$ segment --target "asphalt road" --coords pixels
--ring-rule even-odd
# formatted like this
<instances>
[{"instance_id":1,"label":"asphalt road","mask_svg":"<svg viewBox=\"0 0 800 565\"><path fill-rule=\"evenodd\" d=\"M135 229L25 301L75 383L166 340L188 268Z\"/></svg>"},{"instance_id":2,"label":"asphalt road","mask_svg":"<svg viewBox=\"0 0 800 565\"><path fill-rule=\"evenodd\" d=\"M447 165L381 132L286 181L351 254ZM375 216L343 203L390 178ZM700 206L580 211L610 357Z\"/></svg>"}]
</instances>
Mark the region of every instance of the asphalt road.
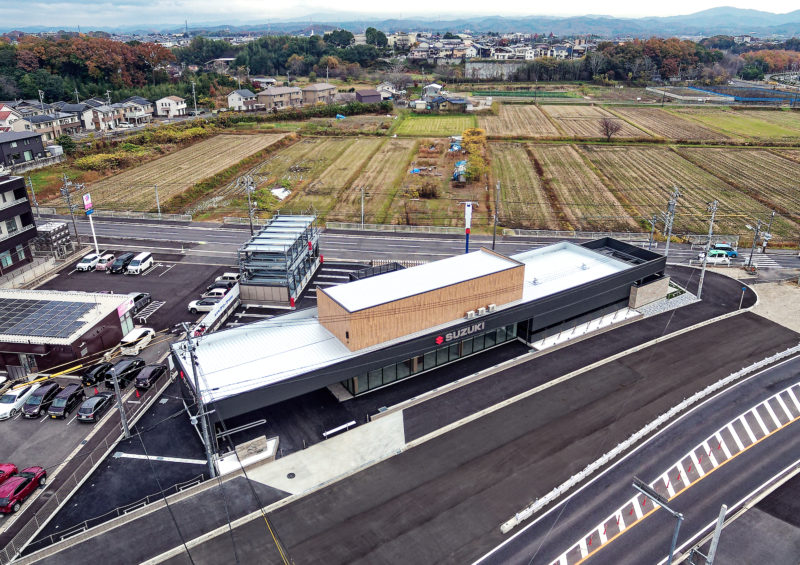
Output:
<instances>
[{"instance_id":1,"label":"asphalt road","mask_svg":"<svg viewBox=\"0 0 800 565\"><path fill-rule=\"evenodd\" d=\"M657 478L689 450L745 411L794 383L800 382L800 358L796 358L762 372L725 391L683 416L617 464L584 486L581 491L510 533L499 548L477 561L482 564L553 563L585 534L637 494L630 486L634 475L648 482ZM703 478L673 500L675 509L684 512L686 519L678 545L703 536L706 525L715 520L721 504L728 504L730 514L736 511L735 504L790 463L799 458L797 424L793 424ZM592 555L587 563L654 563L666 556L675 520L660 509Z\"/></svg>"}]
</instances>

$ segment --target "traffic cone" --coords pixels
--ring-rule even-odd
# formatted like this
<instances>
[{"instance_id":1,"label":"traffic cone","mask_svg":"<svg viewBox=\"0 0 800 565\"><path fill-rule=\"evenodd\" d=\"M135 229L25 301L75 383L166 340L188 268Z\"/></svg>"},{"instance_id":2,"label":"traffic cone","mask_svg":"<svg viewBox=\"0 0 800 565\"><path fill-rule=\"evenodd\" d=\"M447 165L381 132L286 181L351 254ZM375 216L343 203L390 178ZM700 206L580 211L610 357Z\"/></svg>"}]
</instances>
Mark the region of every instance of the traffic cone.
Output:
<instances>
[{"instance_id":1,"label":"traffic cone","mask_svg":"<svg viewBox=\"0 0 800 565\"><path fill-rule=\"evenodd\" d=\"M95 395L99 394L98 388L96 386L94 389L94 393Z\"/></svg>"},{"instance_id":2,"label":"traffic cone","mask_svg":"<svg viewBox=\"0 0 800 565\"><path fill-rule=\"evenodd\" d=\"M140 393L138 389L136 389L136 398L140 398Z\"/></svg>"}]
</instances>

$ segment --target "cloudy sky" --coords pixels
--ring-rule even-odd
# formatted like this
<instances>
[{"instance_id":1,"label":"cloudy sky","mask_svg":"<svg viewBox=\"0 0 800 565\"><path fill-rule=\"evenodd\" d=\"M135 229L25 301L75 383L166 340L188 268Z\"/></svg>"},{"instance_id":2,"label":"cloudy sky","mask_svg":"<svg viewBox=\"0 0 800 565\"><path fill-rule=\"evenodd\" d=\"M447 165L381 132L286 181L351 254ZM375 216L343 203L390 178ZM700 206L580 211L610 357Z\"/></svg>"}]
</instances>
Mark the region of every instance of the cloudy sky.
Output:
<instances>
[{"instance_id":1,"label":"cloudy sky","mask_svg":"<svg viewBox=\"0 0 800 565\"><path fill-rule=\"evenodd\" d=\"M67 29L80 27L83 31L96 26L114 27L138 24L158 29L188 20L189 24L228 23L234 24L259 23L299 17L311 14L326 14L328 19L333 19L332 3L325 0L286 0L282 2L259 0L128 0L115 1L73 0L45 2L40 0L24 1L0 0L0 27L54 26ZM459 16L479 14L506 15L552 15L556 16L598 14L626 17L656 16L687 14L718 6L731 6L783 13L795 10L799 7L796 0L765 0L756 4L750 0L671 0L667 2L649 2L626 0L599 3L595 0L574 0L570 2L533 4L530 0L509 0L499 5L476 0L461 0L458 4L446 3L434 6L444 8L458 7L458 14L444 9L431 11L430 0L406 0L392 4L379 4L371 0L348 0L335 6L349 17L356 13L368 16L406 17L427 15L433 19L444 20Z\"/></svg>"}]
</instances>

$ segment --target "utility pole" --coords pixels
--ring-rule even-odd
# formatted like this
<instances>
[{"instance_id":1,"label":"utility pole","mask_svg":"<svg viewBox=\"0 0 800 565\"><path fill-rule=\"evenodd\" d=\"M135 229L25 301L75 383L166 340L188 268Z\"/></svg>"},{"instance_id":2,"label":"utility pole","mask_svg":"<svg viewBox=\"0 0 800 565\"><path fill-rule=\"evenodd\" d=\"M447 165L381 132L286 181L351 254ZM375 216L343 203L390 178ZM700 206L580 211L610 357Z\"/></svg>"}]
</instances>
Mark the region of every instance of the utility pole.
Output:
<instances>
[{"instance_id":1,"label":"utility pole","mask_svg":"<svg viewBox=\"0 0 800 565\"><path fill-rule=\"evenodd\" d=\"M754 236L750 254L748 262L748 266L752 267L753 265L752 261L755 247L761 232L761 227L764 222L759 219L755 228L754 228L748 224L746 226L748 230L754 231Z\"/></svg>"},{"instance_id":2,"label":"utility pole","mask_svg":"<svg viewBox=\"0 0 800 565\"><path fill-rule=\"evenodd\" d=\"M76 87L74 91L76 98L76 103L78 104L80 103L78 90Z\"/></svg>"},{"instance_id":3,"label":"utility pole","mask_svg":"<svg viewBox=\"0 0 800 565\"><path fill-rule=\"evenodd\" d=\"M689 559L690 565L699 565L694 562L695 554L705 559L706 565L713 565L714 560L727 511L727 507L724 503L720 509L720 511L710 546L708 555L704 555L697 549L692 549Z\"/></svg>"},{"instance_id":4,"label":"utility pole","mask_svg":"<svg viewBox=\"0 0 800 565\"><path fill-rule=\"evenodd\" d=\"M45 112L43 99L44 93L42 90L38 90L39 100L40 98L40 104L42 112Z\"/></svg>"},{"instance_id":5,"label":"utility pole","mask_svg":"<svg viewBox=\"0 0 800 565\"><path fill-rule=\"evenodd\" d=\"M130 431L128 425L127 419L122 401L116 369L112 366L110 370L111 370L112 379L116 398L116 404L119 411L124 432L124 436L126 439L130 438Z\"/></svg>"},{"instance_id":6,"label":"utility pole","mask_svg":"<svg viewBox=\"0 0 800 565\"><path fill-rule=\"evenodd\" d=\"M709 206L709 210L711 213L711 217L709 227L708 239L706 244L703 258L702 267L698 288L697 298L700 299L702 294L702 290L707 261L711 245L711 240L713 233L713 226L715 217L718 207L718 201L714 200Z\"/></svg>"},{"instance_id":7,"label":"utility pole","mask_svg":"<svg viewBox=\"0 0 800 565\"><path fill-rule=\"evenodd\" d=\"M36 210L36 214L37 218L40 218L39 204L36 198L33 185L31 176L29 175L28 179L28 183L30 188L32 199L33 205L35 206Z\"/></svg>"},{"instance_id":8,"label":"utility pole","mask_svg":"<svg viewBox=\"0 0 800 565\"><path fill-rule=\"evenodd\" d=\"M497 181L496 185L494 211L493 239L492 242L492 250L496 249L495 248L496 240L496 235L498 219L498 210L500 189L501 187L500 181Z\"/></svg>"},{"instance_id":9,"label":"utility pole","mask_svg":"<svg viewBox=\"0 0 800 565\"><path fill-rule=\"evenodd\" d=\"M159 219L161 219L161 212L159 196L157 184L154 184L155 196L156 200Z\"/></svg>"},{"instance_id":10,"label":"utility pole","mask_svg":"<svg viewBox=\"0 0 800 565\"><path fill-rule=\"evenodd\" d=\"M652 246L654 241L654 234L656 226L658 219L658 215L654 214L652 219L648 219L648 221L651 225L651 230L648 247L648 250L652 250Z\"/></svg>"},{"instance_id":11,"label":"utility pole","mask_svg":"<svg viewBox=\"0 0 800 565\"><path fill-rule=\"evenodd\" d=\"M662 213L661 215L665 225L666 236L667 236L664 256L668 257L669 250L675 214L675 210L680 194L680 190L676 187L668 202L668 208L666 213Z\"/></svg>"},{"instance_id":12,"label":"utility pole","mask_svg":"<svg viewBox=\"0 0 800 565\"><path fill-rule=\"evenodd\" d=\"M210 477L213 478L216 476L216 470L214 466L208 427L206 418L207 414L205 411L199 386L199 381L198 368L196 364L195 347L192 336L191 330L188 323L184 322L182 325L186 333L188 350L191 362L198 413L195 419L199 417L201 422L201 427L203 440Z\"/></svg>"},{"instance_id":13,"label":"utility pole","mask_svg":"<svg viewBox=\"0 0 800 565\"><path fill-rule=\"evenodd\" d=\"M251 237L254 235L253 212L254 211L251 198L251 194L254 190L252 179L248 176L244 179L245 185L245 190L247 194L248 200L248 214Z\"/></svg>"},{"instance_id":14,"label":"utility pole","mask_svg":"<svg viewBox=\"0 0 800 565\"><path fill-rule=\"evenodd\" d=\"M194 109L194 114L195 118L198 114L197 113L196 94L195 87L195 82L193 81L191 82L192 88L193 101Z\"/></svg>"},{"instance_id":15,"label":"utility pole","mask_svg":"<svg viewBox=\"0 0 800 565\"><path fill-rule=\"evenodd\" d=\"M365 190L363 186L361 188L361 229L363 232L364 228L365 222L364 210Z\"/></svg>"},{"instance_id":16,"label":"utility pole","mask_svg":"<svg viewBox=\"0 0 800 565\"><path fill-rule=\"evenodd\" d=\"M764 239L765 239L763 247L763 253L766 254L766 250L769 239L771 239L771 228L776 212L772 210L771 216L765 235Z\"/></svg>"},{"instance_id":17,"label":"utility pole","mask_svg":"<svg viewBox=\"0 0 800 565\"><path fill-rule=\"evenodd\" d=\"M80 243L74 212L75 207L72 203L71 196L71 189L73 184L64 173L63 178L63 185L60 191L66 202L71 216L75 234L76 241L79 245Z\"/></svg>"},{"instance_id":18,"label":"utility pole","mask_svg":"<svg viewBox=\"0 0 800 565\"><path fill-rule=\"evenodd\" d=\"M110 106L111 104L110 90L107 90L105 94L106 94L106 97L108 105Z\"/></svg>"},{"instance_id":19,"label":"utility pole","mask_svg":"<svg viewBox=\"0 0 800 565\"><path fill-rule=\"evenodd\" d=\"M671 565L673 560L673 556L676 546L680 527L684 518L683 514L670 509L667 505L667 500L648 485L634 476L632 486L638 491L649 499L654 505L658 505L671 514L676 518L676 523L671 542L670 552L668 556L667 565Z\"/></svg>"}]
</instances>

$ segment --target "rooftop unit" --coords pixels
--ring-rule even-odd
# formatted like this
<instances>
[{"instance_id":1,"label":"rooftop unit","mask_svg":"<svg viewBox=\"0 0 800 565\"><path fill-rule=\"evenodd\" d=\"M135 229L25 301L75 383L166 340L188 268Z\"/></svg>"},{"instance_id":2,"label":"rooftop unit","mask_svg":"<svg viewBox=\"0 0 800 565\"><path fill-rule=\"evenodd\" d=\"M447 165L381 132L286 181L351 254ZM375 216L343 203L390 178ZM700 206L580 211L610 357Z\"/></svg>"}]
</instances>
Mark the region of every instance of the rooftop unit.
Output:
<instances>
[{"instance_id":1,"label":"rooftop unit","mask_svg":"<svg viewBox=\"0 0 800 565\"><path fill-rule=\"evenodd\" d=\"M315 215L276 215L247 242L238 250L238 260L241 277L240 285L242 302L249 303L288 306L294 306L294 302L302 292L321 262L319 251L319 231Z\"/></svg>"}]
</instances>

